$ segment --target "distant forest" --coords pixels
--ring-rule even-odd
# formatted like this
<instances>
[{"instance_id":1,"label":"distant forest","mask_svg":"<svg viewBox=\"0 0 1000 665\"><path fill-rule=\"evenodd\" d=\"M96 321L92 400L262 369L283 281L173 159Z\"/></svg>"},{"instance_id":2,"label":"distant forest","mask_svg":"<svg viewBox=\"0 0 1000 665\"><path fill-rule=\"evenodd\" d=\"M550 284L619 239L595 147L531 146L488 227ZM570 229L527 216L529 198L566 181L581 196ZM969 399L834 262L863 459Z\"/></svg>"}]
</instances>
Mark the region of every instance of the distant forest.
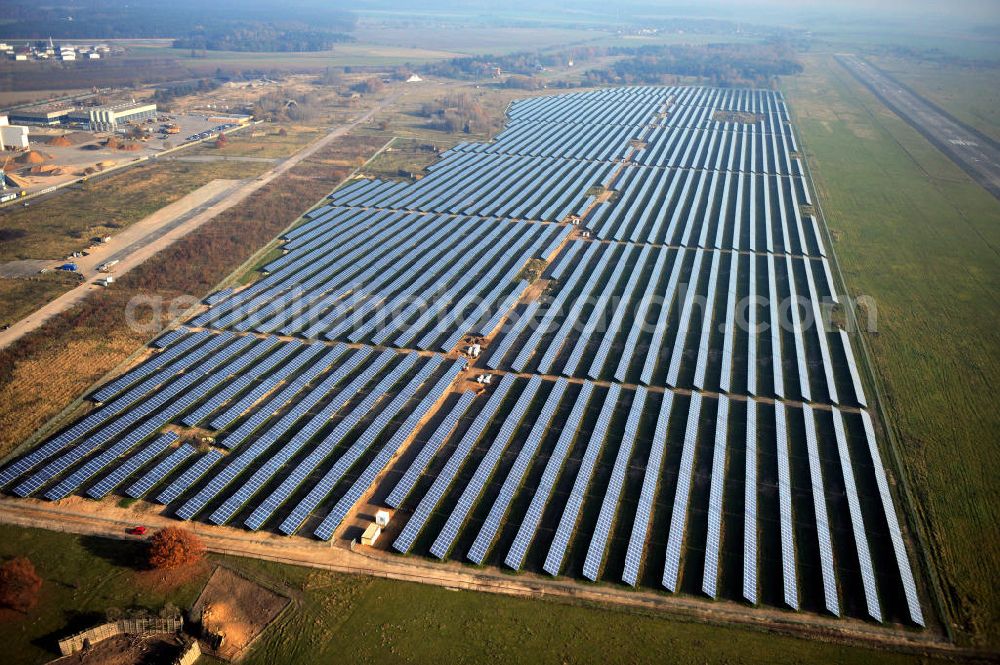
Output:
<instances>
[{"instance_id":1,"label":"distant forest","mask_svg":"<svg viewBox=\"0 0 1000 665\"><path fill-rule=\"evenodd\" d=\"M319 31L304 29L282 29L274 25L269 24L255 27L212 32L197 32L185 37L174 40L172 47L182 49L269 52L297 52L330 50L334 44L353 40L351 36L344 33Z\"/></svg>"},{"instance_id":2,"label":"distant forest","mask_svg":"<svg viewBox=\"0 0 1000 665\"><path fill-rule=\"evenodd\" d=\"M188 38L193 35L235 35L241 31L260 32L259 39L266 43L265 34L276 26L288 32L297 31L324 35L324 39L338 39L330 35L352 32L356 19L351 13L332 6L327 0L302 0L289 4L264 0L172 0L166 3L159 0L59 0L41 3L37 0L3 0L3 21L0 25L0 39L52 38L62 40L70 39L155 38ZM316 39L299 37L302 43L317 43Z\"/></svg>"},{"instance_id":3,"label":"distant forest","mask_svg":"<svg viewBox=\"0 0 1000 665\"><path fill-rule=\"evenodd\" d=\"M776 76L794 74L802 71L802 65L795 59L791 49L781 44L717 44L701 46L642 47L636 52L632 49L611 49L610 55L630 55L606 67L588 70L585 75L585 83L592 85L607 84L654 84L673 83L676 77L694 77L706 83L718 86L764 86Z\"/></svg>"},{"instance_id":4,"label":"distant forest","mask_svg":"<svg viewBox=\"0 0 1000 665\"><path fill-rule=\"evenodd\" d=\"M491 55L457 58L426 66L428 73L458 79L490 78L498 67L503 74L509 75L508 84L512 87L540 87L541 81L534 78L538 72L548 67L563 66L572 60L576 66L584 67L600 58L615 57L614 63L586 70L583 81L587 85L616 84L651 84L672 83L679 77L695 77L706 83L719 86L766 85L774 76L793 74L802 70L794 55L794 49L781 39L759 44L672 45L629 47L582 47L542 53L523 52L500 56Z\"/></svg>"}]
</instances>

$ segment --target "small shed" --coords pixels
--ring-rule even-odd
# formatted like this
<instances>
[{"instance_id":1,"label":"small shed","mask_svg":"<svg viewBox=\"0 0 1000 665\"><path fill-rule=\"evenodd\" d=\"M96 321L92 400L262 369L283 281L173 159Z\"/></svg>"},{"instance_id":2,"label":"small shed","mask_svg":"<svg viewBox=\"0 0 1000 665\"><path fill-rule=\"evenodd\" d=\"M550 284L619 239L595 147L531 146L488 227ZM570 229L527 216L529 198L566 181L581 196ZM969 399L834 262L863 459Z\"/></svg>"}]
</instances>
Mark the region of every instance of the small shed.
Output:
<instances>
[{"instance_id":1,"label":"small shed","mask_svg":"<svg viewBox=\"0 0 1000 665\"><path fill-rule=\"evenodd\" d=\"M361 538L361 544L368 546L373 546L377 540L381 533L381 528L378 524L373 522L365 530Z\"/></svg>"},{"instance_id":2,"label":"small shed","mask_svg":"<svg viewBox=\"0 0 1000 665\"><path fill-rule=\"evenodd\" d=\"M389 512L385 510L378 510L375 515L375 524L382 528L386 527L389 523L391 517Z\"/></svg>"}]
</instances>

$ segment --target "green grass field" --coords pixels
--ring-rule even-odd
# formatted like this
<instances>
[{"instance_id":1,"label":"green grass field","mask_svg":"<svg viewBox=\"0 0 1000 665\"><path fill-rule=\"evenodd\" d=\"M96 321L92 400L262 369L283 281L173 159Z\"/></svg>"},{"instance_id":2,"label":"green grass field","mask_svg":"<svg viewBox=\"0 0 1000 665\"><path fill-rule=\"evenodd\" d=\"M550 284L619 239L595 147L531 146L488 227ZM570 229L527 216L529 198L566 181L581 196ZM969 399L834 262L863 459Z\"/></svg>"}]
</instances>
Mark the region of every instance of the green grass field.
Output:
<instances>
[{"instance_id":1,"label":"green grass field","mask_svg":"<svg viewBox=\"0 0 1000 665\"><path fill-rule=\"evenodd\" d=\"M289 594L294 604L265 632L243 662L248 664L340 662L348 653L354 662L480 663L486 655L497 662L560 663L791 663L815 662L852 663L928 663L927 659L729 628L596 608L470 592L357 576L348 576L254 560L212 556L210 561L224 563ZM0 615L0 639L4 645L4 662L12 665L45 662L54 657L58 638L102 621L107 607L160 609L167 602L188 610L212 570L208 564L186 573L166 575L141 569L142 551L138 544L1 525L0 530L0 559L19 554L31 557L44 581L39 604L24 616L4 610Z\"/></svg>"},{"instance_id":2,"label":"green grass field","mask_svg":"<svg viewBox=\"0 0 1000 665\"><path fill-rule=\"evenodd\" d=\"M805 74L785 80L785 89L816 178L828 223L837 240L835 248L851 292L876 298L879 332L868 337L888 403L890 425L896 429L920 510L930 524L933 551L949 585L946 599L956 622L960 641L996 648L1000 642L1000 590L994 580L1000 565L1000 523L994 508L1000 496L993 472L1000 460L996 433L1000 427L994 392L1000 376L1000 342L997 295L1000 290L1000 204L839 67L829 56L809 57Z\"/></svg>"}]
</instances>

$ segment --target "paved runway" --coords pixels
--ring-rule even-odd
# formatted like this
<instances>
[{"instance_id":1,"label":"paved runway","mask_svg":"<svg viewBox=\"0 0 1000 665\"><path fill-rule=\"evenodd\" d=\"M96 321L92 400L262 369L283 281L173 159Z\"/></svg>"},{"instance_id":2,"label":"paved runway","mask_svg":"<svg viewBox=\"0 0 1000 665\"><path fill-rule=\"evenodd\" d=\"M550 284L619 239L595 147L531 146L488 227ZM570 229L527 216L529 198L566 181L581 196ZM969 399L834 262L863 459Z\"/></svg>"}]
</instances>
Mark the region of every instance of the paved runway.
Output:
<instances>
[{"instance_id":1,"label":"paved runway","mask_svg":"<svg viewBox=\"0 0 1000 665\"><path fill-rule=\"evenodd\" d=\"M896 81L884 72L856 55L837 55L837 60L859 80L873 91L878 98L944 152L974 179L1000 200L1000 146L979 132L961 123Z\"/></svg>"}]
</instances>

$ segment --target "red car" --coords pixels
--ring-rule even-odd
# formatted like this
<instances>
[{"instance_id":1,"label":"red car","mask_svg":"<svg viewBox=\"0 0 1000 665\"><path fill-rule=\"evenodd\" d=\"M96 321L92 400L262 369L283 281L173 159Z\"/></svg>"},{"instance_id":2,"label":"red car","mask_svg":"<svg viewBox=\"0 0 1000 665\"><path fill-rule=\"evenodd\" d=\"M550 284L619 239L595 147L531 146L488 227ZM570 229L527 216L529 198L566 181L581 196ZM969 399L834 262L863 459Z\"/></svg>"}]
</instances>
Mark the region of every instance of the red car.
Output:
<instances>
[{"instance_id":1,"label":"red car","mask_svg":"<svg viewBox=\"0 0 1000 665\"><path fill-rule=\"evenodd\" d=\"M141 536L146 534L147 530L148 529L144 526L142 525L126 529L126 533L133 535Z\"/></svg>"}]
</instances>

